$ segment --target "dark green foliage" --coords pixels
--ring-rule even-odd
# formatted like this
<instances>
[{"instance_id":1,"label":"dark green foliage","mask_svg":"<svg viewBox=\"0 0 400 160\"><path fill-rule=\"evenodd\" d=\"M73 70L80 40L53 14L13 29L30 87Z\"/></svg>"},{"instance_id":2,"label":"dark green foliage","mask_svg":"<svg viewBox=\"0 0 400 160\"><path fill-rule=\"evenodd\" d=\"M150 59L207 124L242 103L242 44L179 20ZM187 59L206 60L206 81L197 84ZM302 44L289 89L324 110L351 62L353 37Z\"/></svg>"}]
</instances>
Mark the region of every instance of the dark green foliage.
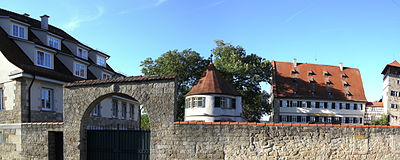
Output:
<instances>
[{"instance_id":1,"label":"dark green foliage","mask_svg":"<svg viewBox=\"0 0 400 160\"><path fill-rule=\"evenodd\" d=\"M388 116L387 115L383 115L381 118L374 120L371 121L371 125L389 125Z\"/></svg>"},{"instance_id":2,"label":"dark green foliage","mask_svg":"<svg viewBox=\"0 0 400 160\"><path fill-rule=\"evenodd\" d=\"M154 75L173 74L177 74L177 82L178 90L177 107L178 105L177 114L177 121L183 121L184 113L184 104L185 102L184 95L189 92L191 88L195 85L200 78L209 63L209 61L200 56L200 54L190 49L182 50L181 52L177 50L169 51L163 54L155 60L148 58L140 63L142 67L142 73L146 75Z\"/></svg>"},{"instance_id":3,"label":"dark green foliage","mask_svg":"<svg viewBox=\"0 0 400 160\"><path fill-rule=\"evenodd\" d=\"M150 130L150 124L148 114L145 114L141 115L141 122L140 120L141 124L141 129L144 130Z\"/></svg>"},{"instance_id":4,"label":"dark green foliage","mask_svg":"<svg viewBox=\"0 0 400 160\"><path fill-rule=\"evenodd\" d=\"M212 50L215 60L214 64L224 78L233 84L236 89L242 94L243 106L243 112L242 117L248 121L259 121L262 115L270 111L270 107L268 103L269 94L261 89L260 83L270 81L271 73L271 63L263 58L253 54L247 55L244 49L240 46L234 46L219 40L215 41L217 46ZM198 81L209 63L209 60L202 57L196 52L190 49L179 52L178 50L169 51L163 54L155 60L148 58L142 62L142 71L145 75L178 74L178 101L177 103L178 107L177 120L182 122L184 115L184 96Z\"/></svg>"}]
</instances>

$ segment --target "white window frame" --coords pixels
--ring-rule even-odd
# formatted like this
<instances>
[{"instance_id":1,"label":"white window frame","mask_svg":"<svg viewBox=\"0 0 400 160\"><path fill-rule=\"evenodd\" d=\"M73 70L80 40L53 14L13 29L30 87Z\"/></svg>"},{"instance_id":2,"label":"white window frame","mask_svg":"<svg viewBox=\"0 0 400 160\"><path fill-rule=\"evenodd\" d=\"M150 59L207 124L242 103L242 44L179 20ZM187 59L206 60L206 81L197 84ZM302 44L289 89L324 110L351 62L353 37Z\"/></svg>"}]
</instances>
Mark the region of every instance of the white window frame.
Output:
<instances>
[{"instance_id":1,"label":"white window frame","mask_svg":"<svg viewBox=\"0 0 400 160\"><path fill-rule=\"evenodd\" d=\"M13 22L11 30L11 35L14 37L25 39L27 38L25 38L26 36L25 37L26 33L26 27L25 27L21 25L15 24Z\"/></svg>"},{"instance_id":2,"label":"white window frame","mask_svg":"<svg viewBox=\"0 0 400 160\"><path fill-rule=\"evenodd\" d=\"M53 109L54 94L54 90L50 88L41 88L41 106L42 110L48 111L52 111Z\"/></svg>"},{"instance_id":3,"label":"white window frame","mask_svg":"<svg viewBox=\"0 0 400 160\"><path fill-rule=\"evenodd\" d=\"M80 47L77 47L77 56L84 59L88 59L88 54L87 50ZM80 52L81 49L82 52Z\"/></svg>"},{"instance_id":4,"label":"white window frame","mask_svg":"<svg viewBox=\"0 0 400 160\"><path fill-rule=\"evenodd\" d=\"M3 88L0 88L0 112L2 112L3 108Z\"/></svg>"},{"instance_id":5,"label":"white window frame","mask_svg":"<svg viewBox=\"0 0 400 160\"><path fill-rule=\"evenodd\" d=\"M52 69L52 63L53 61L52 54L49 53L41 50L37 50L36 53L36 65L42 67L50 69ZM43 56L41 57L38 55L43 54Z\"/></svg>"},{"instance_id":6,"label":"white window frame","mask_svg":"<svg viewBox=\"0 0 400 160\"><path fill-rule=\"evenodd\" d=\"M301 116L301 123L306 123L307 121L307 117L305 116Z\"/></svg>"},{"instance_id":7,"label":"white window frame","mask_svg":"<svg viewBox=\"0 0 400 160\"><path fill-rule=\"evenodd\" d=\"M121 105L121 119L126 119L127 113L126 115L127 111L127 103L126 102L122 102Z\"/></svg>"},{"instance_id":8,"label":"white window frame","mask_svg":"<svg viewBox=\"0 0 400 160\"><path fill-rule=\"evenodd\" d=\"M134 110L135 106L134 104L129 104L129 110L130 108L129 115L130 115L129 118L131 120L135 119L134 118L134 112L135 114Z\"/></svg>"},{"instance_id":9,"label":"white window frame","mask_svg":"<svg viewBox=\"0 0 400 160\"><path fill-rule=\"evenodd\" d=\"M85 78L87 77L87 69L86 65L85 65L81 63L75 62L74 65L74 75L78 77ZM81 74L82 68L83 70L83 77Z\"/></svg>"},{"instance_id":10,"label":"white window frame","mask_svg":"<svg viewBox=\"0 0 400 160\"><path fill-rule=\"evenodd\" d=\"M113 100L112 103L112 118L117 118L118 116L118 110L119 102L117 100Z\"/></svg>"},{"instance_id":11,"label":"white window frame","mask_svg":"<svg viewBox=\"0 0 400 160\"><path fill-rule=\"evenodd\" d=\"M102 75L101 79L105 79L112 78L111 74L110 74L103 72Z\"/></svg>"},{"instance_id":12,"label":"white window frame","mask_svg":"<svg viewBox=\"0 0 400 160\"><path fill-rule=\"evenodd\" d=\"M102 56L97 55L96 62L97 65L101 66L106 67L106 58ZM103 61L98 60L100 59Z\"/></svg>"},{"instance_id":13,"label":"white window frame","mask_svg":"<svg viewBox=\"0 0 400 160\"><path fill-rule=\"evenodd\" d=\"M287 122L287 117L288 119L287 115L282 115L282 122Z\"/></svg>"},{"instance_id":14,"label":"white window frame","mask_svg":"<svg viewBox=\"0 0 400 160\"><path fill-rule=\"evenodd\" d=\"M60 49L60 40L57 38L50 36L48 36L48 46L52 47L53 48Z\"/></svg>"},{"instance_id":15,"label":"white window frame","mask_svg":"<svg viewBox=\"0 0 400 160\"><path fill-rule=\"evenodd\" d=\"M99 116L100 106L100 104L97 104L94 108L92 112L92 116Z\"/></svg>"},{"instance_id":16,"label":"white window frame","mask_svg":"<svg viewBox=\"0 0 400 160\"><path fill-rule=\"evenodd\" d=\"M205 108L205 97L194 97L193 103L194 101L194 106L200 108ZM201 106L200 103L199 102L201 102Z\"/></svg>"}]
</instances>

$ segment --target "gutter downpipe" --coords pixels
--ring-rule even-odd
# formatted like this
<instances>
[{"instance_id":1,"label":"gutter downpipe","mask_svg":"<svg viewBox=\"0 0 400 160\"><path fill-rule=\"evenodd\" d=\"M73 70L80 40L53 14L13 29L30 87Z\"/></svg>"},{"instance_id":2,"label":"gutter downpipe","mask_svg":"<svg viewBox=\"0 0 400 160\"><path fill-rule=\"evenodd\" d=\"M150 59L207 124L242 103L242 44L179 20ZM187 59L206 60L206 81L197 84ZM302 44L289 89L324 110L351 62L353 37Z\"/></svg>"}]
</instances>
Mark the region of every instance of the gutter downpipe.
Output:
<instances>
[{"instance_id":1,"label":"gutter downpipe","mask_svg":"<svg viewBox=\"0 0 400 160\"><path fill-rule=\"evenodd\" d=\"M33 83L34 82L36 78L36 74L33 74L33 77L28 89L28 103L29 107L28 110L29 108L28 113L28 122L32 122L31 117L31 91Z\"/></svg>"}]
</instances>

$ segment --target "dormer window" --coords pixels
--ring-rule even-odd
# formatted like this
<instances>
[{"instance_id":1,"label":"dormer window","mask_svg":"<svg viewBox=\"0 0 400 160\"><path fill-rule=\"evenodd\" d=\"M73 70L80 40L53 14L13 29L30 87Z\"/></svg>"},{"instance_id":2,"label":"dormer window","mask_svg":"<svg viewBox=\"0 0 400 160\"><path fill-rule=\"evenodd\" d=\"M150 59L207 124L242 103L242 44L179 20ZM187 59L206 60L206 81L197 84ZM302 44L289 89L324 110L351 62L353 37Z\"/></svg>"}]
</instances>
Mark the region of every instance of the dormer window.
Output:
<instances>
[{"instance_id":1,"label":"dormer window","mask_svg":"<svg viewBox=\"0 0 400 160\"><path fill-rule=\"evenodd\" d=\"M331 74L329 72L325 71L324 72L324 76L331 76Z\"/></svg>"},{"instance_id":2,"label":"dormer window","mask_svg":"<svg viewBox=\"0 0 400 160\"><path fill-rule=\"evenodd\" d=\"M39 66L44 67L50 69L52 68L52 55L43 51L37 51L36 58L36 65Z\"/></svg>"},{"instance_id":3,"label":"dormer window","mask_svg":"<svg viewBox=\"0 0 400 160\"><path fill-rule=\"evenodd\" d=\"M105 58L101 56L97 56L97 65L99 65L105 67L106 66L106 62Z\"/></svg>"},{"instance_id":4,"label":"dormer window","mask_svg":"<svg viewBox=\"0 0 400 160\"><path fill-rule=\"evenodd\" d=\"M345 74L342 74L342 78L347 78L349 77Z\"/></svg>"},{"instance_id":5,"label":"dormer window","mask_svg":"<svg viewBox=\"0 0 400 160\"><path fill-rule=\"evenodd\" d=\"M22 25L12 24L12 36L20 38L25 39L26 27L20 26Z\"/></svg>"},{"instance_id":6,"label":"dormer window","mask_svg":"<svg viewBox=\"0 0 400 160\"><path fill-rule=\"evenodd\" d=\"M310 79L309 77L309 82L312 83L316 83L315 79L312 77Z\"/></svg>"},{"instance_id":7,"label":"dormer window","mask_svg":"<svg viewBox=\"0 0 400 160\"><path fill-rule=\"evenodd\" d=\"M77 52L77 56L81 58L86 59L88 58L87 51L87 50L80 48L78 48Z\"/></svg>"},{"instance_id":8,"label":"dormer window","mask_svg":"<svg viewBox=\"0 0 400 160\"><path fill-rule=\"evenodd\" d=\"M345 81L343 82L345 87L349 87L351 85L347 82Z\"/></svg>"},{"instance_id":9,"label":"dormer window","mask_svg":"<svg viewBox=\"0 0 400 160\"><path fill-rule=\"evenodd\" d=\"M106 73L102 73L102 79L107 79L112 77L110 74Z\"/></svg>"},{"instance_id":10,"label":"dormer window","mask_svg":"<svg viewBox=\"0 0 400 160\"><path fill-rule=\"evenodd\" d=\"M292 69L291 74L298 74L299 72L295 70L293 70Z\"/></svg>"},{"instance_id":11,"label":"dormer window","mask_svg":"<svg viewBox=\"0 0 400 160\"><path fill-rule=\"evenodd\" d=\"M48 46L52 47L53 48L60 49L60 46L59 39L55 38L51 36L48 36Z\"/></svg>"},{"instance_id":12,"label":"dormer window","mask_svg":"<svg viewBox=\"0 0 400 160\"><path fill-rule=\"evenodd\" d=\"M347 91L346 96L352 96L352 95L349 91L348 93Z\"/></svg>"},{"instance_id":13,"label":"dormer window","mask_svg":"<svg viewBox=\"0 0 400 160\"><path fill-rule=\"evenodd\" d=\"M80 63L75 62L74 69L74 75L82 78L86 78L86 66Z\"/></svg>"},{"instance_id":14,"label":"dormer window","mask_svg":"<svg viewBox=\"0 0 400 160\"><path fill-rule=\"evenodd\" d=\"M326 81L327 86L328 85L332 85L333 84L328 78Z\"/></svg>"},{"instance_id":15,"label":"dormer window","mask_svg":"<svg viewBox=\"0 0 400 160\"><path fill-rule=\"evenodd\" d=\"M310 76L312 76L316 74L312 71L309 71L308 74Z\"/></svg>"}]
</instances>

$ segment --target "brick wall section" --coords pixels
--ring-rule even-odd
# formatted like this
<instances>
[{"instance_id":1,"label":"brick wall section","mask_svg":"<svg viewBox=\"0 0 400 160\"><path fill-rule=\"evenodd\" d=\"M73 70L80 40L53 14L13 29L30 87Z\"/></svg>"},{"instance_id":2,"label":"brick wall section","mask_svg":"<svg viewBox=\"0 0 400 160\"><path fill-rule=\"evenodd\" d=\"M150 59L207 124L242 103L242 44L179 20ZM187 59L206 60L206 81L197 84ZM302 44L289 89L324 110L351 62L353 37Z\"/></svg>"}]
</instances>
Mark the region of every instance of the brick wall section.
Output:
<instances>
[{"instance_id":1,"label":"brick wall section","mask_svg":"<svg viewBox=\"0 0 400 160\"><path fill-rule=\"evenodd\" d=\"M223 122L212 123L202 122L175 122L175 124L166 130L163 141L156 145L156 154L152 154L152 159L392 159L396 157L400 157L400 128L396 126L375 126L353 125L328 125L306 124L253 123Z\"/></svg>"}]
</instances>

